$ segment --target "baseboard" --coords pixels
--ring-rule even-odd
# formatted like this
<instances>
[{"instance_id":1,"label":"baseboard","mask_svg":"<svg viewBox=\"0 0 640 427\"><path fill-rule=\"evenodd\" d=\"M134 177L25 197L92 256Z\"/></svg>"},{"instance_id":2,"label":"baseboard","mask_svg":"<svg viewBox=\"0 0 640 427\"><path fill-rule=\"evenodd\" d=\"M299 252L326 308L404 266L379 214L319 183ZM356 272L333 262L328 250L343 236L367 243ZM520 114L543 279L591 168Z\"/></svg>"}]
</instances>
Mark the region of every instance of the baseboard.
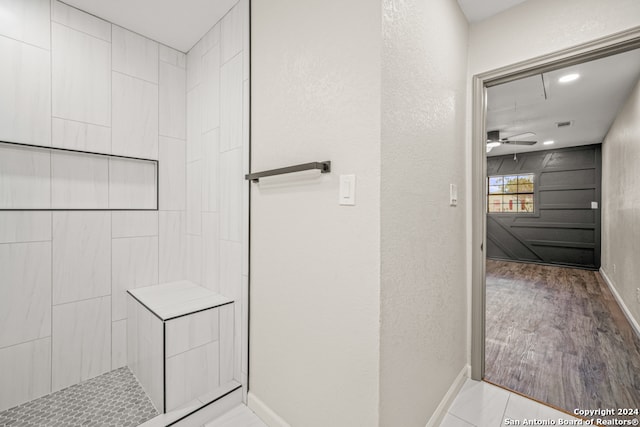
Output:
<instances>
[{"instance_id":1,"label":"baseboard","mask_svg":"<svg viewBox=\"0 0 640 427\"><path fill-rule=\"evenodd\" d=\"M631 326L634 331L640 340L640 325L634 317L628 308L620 295L613 284L613 282L601 267L599 271L601 276L604 280L624 314Z\"/></svg>"},{"instance_id":2,"label":"baseboard","mask_svg":"<svg viewBox=\"0 0 640 427\"><path fill-rule=\"evenodd\" d=\"M249 390L248 397L248 407L266 424L270 427L291 427L288 423L277 414L262 401L252 393Z\"/></svg>"},{"instance_id":3,"label":"baseboard","mask_svg":"<svg viewBox=\"0 0 640 427\"><path fill-rule=\"evenodd\" d=\"M456 377L445 395L430 418L425 427L436 427L440 425L449 408L468 377L470 377L471 369L471 365L465 365L458 375Z\"/></svg>"}]
</instances>

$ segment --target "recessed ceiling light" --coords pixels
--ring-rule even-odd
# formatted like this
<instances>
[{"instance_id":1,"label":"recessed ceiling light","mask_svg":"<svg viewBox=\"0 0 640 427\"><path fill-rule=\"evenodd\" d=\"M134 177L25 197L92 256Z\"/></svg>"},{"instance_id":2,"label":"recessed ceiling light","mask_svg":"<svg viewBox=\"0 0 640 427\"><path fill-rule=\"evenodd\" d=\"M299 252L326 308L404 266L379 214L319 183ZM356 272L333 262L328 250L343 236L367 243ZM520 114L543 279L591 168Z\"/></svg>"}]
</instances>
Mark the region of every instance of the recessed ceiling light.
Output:
<instances>
[{"instance_id":1,"label":"recessed ceiling light","mask_svg":"<svg viewBox=\"0 0 640 427\"><path fill-rule=\"evenodd\" d=\"M554 144L555 141L551 140L547 140L549 141L544 141L543 144L546 145L550 145Z\"/></svg>"},{"instance_id":2,"label":"recessed ceiling light","mask_svg":"<svg viewBox=\"0 0 640 427\"><path fill-rule=\"evenodd\" d=\"M557 80L561 83L566 83L571 82L576 80L581 76L577 73L571 73L573 74L568 74L561 77Z\"/></svg>"}]
</instances>

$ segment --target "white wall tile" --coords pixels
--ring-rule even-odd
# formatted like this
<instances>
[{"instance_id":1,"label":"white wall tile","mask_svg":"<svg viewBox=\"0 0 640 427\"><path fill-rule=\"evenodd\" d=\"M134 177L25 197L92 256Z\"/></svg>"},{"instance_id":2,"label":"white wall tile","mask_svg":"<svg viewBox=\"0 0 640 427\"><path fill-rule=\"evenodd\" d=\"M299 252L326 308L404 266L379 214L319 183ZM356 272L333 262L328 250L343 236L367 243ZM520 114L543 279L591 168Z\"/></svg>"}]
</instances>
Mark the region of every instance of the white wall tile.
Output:
<instances>
[{"instance_id":1,"label":"white wall tile","mask_svg":"<svg viewBox=\"0 0 640 427\"><path fill-rule=\"evenodd\" d=\"M160 62L159 67L159 131L160 135L181 139L186 139L186 73L185 69L164 62Z\"/></svg>"},{"instance_id":2,"label":"white wall tile","mask_svg":"<svg viewBox=\"0 0 640 427\"><path fill-rule=\"evenodd\" d=\"M231 298L235 301L240 302L241 297L242 275L242 243L223 240L220 243L220 293L225 296Z\"/></svg>"},{"instance_id":3,"label":"white wall tile","mask_svg":"<svg viewBox=\"0 0 640 427\"><path fill-rule=\"evenodd\" d=\"M108 372L111 368L111 339L110 296L59 305L53 307L52 380L52 392Z\"/></svg>"},{"instance_id":4,"label":"white wall tile","mask_svg":"<svg viewBox=\"0 0 640 427\"><path fill-rule=\"evenodd\" d=\"M187 251L187 258L186 269L187 279L199 285L202 284L202 252L203 248L202 243L202 237L200 236L186 235Z\"/></svg>"},{"instance_id":5,"label":"white wall tile","mask_svg":"<svg viewBox=\"0 0 640 427\"><path fill-rule=\"evenodd\" d=\"M166 372L166 399L168 412L217 388L220 384L218 368L219 348L218 342L213 342L167 359Z\"/></svg>"},{"instance_id":6,"label":"white wall tile","mask_svg":"<svg viewBox=\"0 0 640 427\"><path fill-rule=\"evenodd\" d=\"M49 0L32 0L28 1L20 0L0 0L0 10L4 11L0 15L0 34L8 37L41 47L48 50L50 47L50 28L49 24L50 10Z\"/></svg>"},{"instance_id":7,"label":"white wall tile","mask_svg":"<svg viewBox=\"0 0 640 427\"><path fill-rule=\"evenodd\" d=\"M249 0L240 0L242 20L243 20L243 50L242 54L243 58L243 78L246 82L250 77L250 11Z\"/></svg>"},{"instance_id":8,"label":"white wall tile","mask_svg":"<svg viewBox=\"0 0 640 427\"><path fill-rule=\"evenodd\" d=\"M108 295L111 291L111 212L66 212L53 212L53 304L60 304Z\"/></svg>"},{"instance_id":9,"label":"white wall tile","mask_svg":"<svg viewBox=\"0 0 640 427\"><path fill-rule=\"evenodd\" d=\"M158 284L158 237L138 237L132 238L113 239L112 245L112 320L116 321L126 318L126 290Z\"/></svg>"},{"instance_id":10,"label":"white wall tile","mask_svg":"<svg viewBox=\"0 0 640 427\"><path fill-rule=\"evenodd\" d=\"M158 85L119 73L113 72L113 100L112 153L116 154L135 157L158 159Z\"/></svg>"},{"instance_id":11,"label":"white wall tile","mask_svg":"<svg viewBox=\"0 0 640 427\"><path fill-rule=\"evenodd\" d=\"M244 180L242 173L242 148L237 149L225 152L220 155L220 227L222 239L242 242L242 187Z\"/></svg>"},{"instance_id":12,"label":"white wall tile","mask_svg":"<svg viewBox=\"0 0 640 427\"><path fill-rule=\"evenodd\" d=\"M51 391L51 338L46 338L6 348L0 350L0 389L0 411L22 404L47 394Z\"/></svg>"},{"instance_id":13,"label":"white wall tile","mask_svg":"<svg viewBox=\"0 0 640 427\"><path fill-rule=\"evenodd\" d=\"M202 90L202 132L206 132L220 126L220 88L221 84L220 79L220 45L216 43L202 58L202 69L203 73L201 86ZM225 109L228 107L225 103Z\"/></svg>"},{"instance_id":14,"label":"white wall tile","mask_svg":"<svg viewBox=\"0 0 640 427\"><path fill-rule=\"evenodd\" d=\"M164 137L160 137L159 141L160 157L159 161L160 187L160 210L185 210L186 206L186 145L185 141Z\"/></svg>"},{"instance_id":15,"label":"white wall tile","mask_svg":"<svg viewBox=\"0 0 640 427\"><path fill-rule=\"evenodd\" d=\"M52 3L52 13L51 17L52 21L59 23L108 42L111 42L111 25L110 23L75 8L69 6L58 1L54 0Z\"/></svg>"},{"instance_id":16,"label":"white wall tile","mask_svg":"<svg viewBox=\"0 0 640 427\"><path fill-rule=\"evenodd\" d=\"M213 308L166 322L166 357L170 357L219 339L219 325L218 308Z\"/></svg>"},{"instance_id":17,"label":"white wall tile","mask_svg":"<svg viewBox=\"0 0 640 427\"><path fill-rule=\"evenodd\" d=\"M202 220L203 256L203 262L202 285L203 286L220 294L220 251L219 228L219 213L202 213Z\"/></svg>"},{"instance_id":18,"label":"white wall tile","mask_svg":"<svg viewBox=\"0 0 640 427\"><path fill-rule=\"evenodd\" d=\"M48 336L51 334L51 244L47 241L37 243L21 243L0 245L0 272L2 272L2 285L0 287L0 348Z\"/></svg>"},{"instance_id":19,"label":"white wall tile","mask_svg":"<svg viewBox=\"0 0 640 427\"><path fill-rule=\"evenodd\" d=\"M220 329L219 333L220 353L220 384L224 384L234 379L234 360L233 356L234 348L234 321L235 317L234 312L235 304L230 304L219 308L219 321Z\"/></svg>"},{"instance_id":20,"label":"white wall tile","mask_svg":"<svg viewBox=\"0 0 640 427\"><path fill-rule=\"evenodd\" d=\"M52 116L105 126L111 126L111 44L105 41L56 23L52 23Z\"/></svg>"},{"instance_id":21,"label":"white wall tile","mask_svg":"<svg viewBox=\"0 0 640 427\"><path fill-rule=\"evenodd\" d=\"M186 167L187 171L187 180L186 209L187 219L186 230L188 234L197 235L201 235L201 222L202 200L202 161L195 161L197 162L188 163Z\"/></svg>"},{"instance_id":22,"label":"white wall tile","mask_svg":"<svg viewBox=\"0 0 640 427\"><path fill-rule=\"evenodd\" d=\"M112 214L112 238L154 236L158 236L158 212L154 211L114 211Z\"/></svg>"},{"instance_id":23,"label":"white wall tile","mask_svg":"<svg viewBox=\"0 0 640 427\"><path fill-rule=\"evenodd\" d=\"M202 155L202 114L201 91L201 87L199 86L187 92L187 160L189 162L200 160Z\"/></svg>"},{"instance_id":24,"label":"white wall tile","mask_svg":"<svg viewBox=\"0 0 640 427\"><path fill-rule=\"evenodd\" d=\"M161 283L184 279L186 272L186 258L187 254L186 239L186 230L184 216L184 212L159 212L160 225L159 250L159 282Z\"/></svg>"},{"instance_id":25,"label":"white wall tile","mask_svg":"<svg viewBox=\"0 0 640 427\"><path fill-rule=\"evenodd\" d=\"M51 204L53 209L107 209L109 204L108 184L109 174L109 161L107 157L68 152L55 152L51 152Z\"/></svg>"},{"instance_id":26,"label":"white wall tile","mask_svg":"<svg viewBox=\"0 0 640 427\"><path fill-rule=\"evenodd\" d=\"M112 322L112 344L111 349L112 353L111 358L111 369L117 369L127 365L127 319L123 320Z\"/></svg>"},{"instance_id":27,"label":"white wall tile","mask_svg":"<svg viewBox=\"0 0 640 427\"><path fill-rule=\"evenodd\" d=\"M186 67L186 56L185 54L167 46L160 44L159 47L159 60L178 67L185 69Z\"/></svg>"},{"instance_id":28,"label":"white wall tile","mask_svg":"<svg viewBox=\"0 0 640 427\"><path fill-rule=\"evenodd\" d=\"M37 211L6 211L0 213L0 243L6 243L27 242L51 240L51 212Z\"/></svg>"},{"instance_id":29,"label":"white wall tile","mask_svg":"<svg viewBox=\"0 0 640 427\"><path fill-rule=\"evenodd\" d=\"M51 145L55 147L109 154L111 153L111 131L110 127L101 126L69 120L54 118L52 120L52 136Z\"/></svg>"},{"instance_id":30,"label":"white wall tile","mask_svg":"<svg viewBox=\"0 0 640 427\"><path fill-rule=\"evenodd\" d=\"M157 190L156 175L156 164L151 162L118 158L111 158L109 161L109 207L112 209L156 209Z\"/></svg>"},{"instance_id":31,"label":"white wall tile","mask_svg":"<svg viewBox=\"0 0 640 427\"><path fill-rule=\"evenodd\" d=\"M116 25L112 25L112 52L113 70L154 83L158 83L158 62L159 58L158 47L158 43Z\"/></svg>"},{"instance_id":32,"label":"white wall tile","mask_svg":"<svg viewBox=\"0 0 640 427\"><path fill-rule=\"evenodd\" d=\"M163 411L163 368L164 364L163 355L163 331L162 322L129 295L127 305L127 364L147 393L154 405L159 411Z\"/></svg>"},{"instance_id":33,"label":"white wall tile","mask_svg":"<svg viewBox=\"0 0 640 427\"><path fill-rule=\"evenodd\" d=\"M51 109L51 76L50 53L45 50L0 36L0 55L2 62L0 69L0 140L44 145L50 145Z\"/></svg>"},{"instance_id":34,"label":"white wall tile","mask_svg":"<svg viewBox=\"0 0 640 427\"><path fill-rule=\"evenodd\" d=\"M202 43L198 42L186 55L187 83L187 91L189 91L196 87L201 82L202 66L201 60L204 52Z\"/></svg>"},{"instance_id":35,"label":"white wall tile","mask_svg":"<svg viewBox=\"0 0 640 427\"><path fill-rule=\"evenodd\" d=\"M204 35L199 43L202 45L202 52L206 54L208 52L215 46L220 44L221 38L221 25L220 21L215 25Z\"/></svg>"},{"instance_id":36,"label":"white wall tile","mask_svg":"<svg viewBox=\"0 0 640 427\"><path fill-rule=\"evenodd\" d=\"M28 148L0 144L0 209L24 209L28 208L45 209L50 208L51 198L50 171L51 156L49 150Z\"/></svg>"},{"instance_id":37,"label":"white wall tile","mask_svg":"<svg viewBox=\"0 0 640 427\"><path fill-rule=\"evenodd\" d=\"M242 374L241 379L243 379L243 385L246 386L246 382L244 379L248 374L248 367L249 363L248 356L249 334L249 277L243 275L242 279L241 316L241 320L237 329L241 331L239 338L241 346L240 353L236 354L236 357L241 357L241 372Z\"/></svg>"},{"instance_id":38,"label":"white wall tile","mask_svg":"<svg viewBox=\"0 0 640 427\"><path fill-rule=\"evenodd\" d=\"M237 56L223 66L221 70L221 105L225 106L220 110L221 145L221 151L225 151L242 146L243 124L243 85L242 56Z\"/></svg>"},{"instance_id":39,"label":"white wall tile","mask_svg":"<svg viewBox=\"0 0 640 427\"><path fill-rule=\"evenodd\" d=\"M236 4L221 21L221 32L222 58L224 64L240 52L243 46L243 18L241 9L239 4Z\"/></svg>"},{"instance_id":40,"label":"white wall tile","mask_svg":"<svg viewBox=\"0 0 640 427\"><path fill-rule=\"evenodd\" d=\"M219 188L220 184L219 149L219 129L215 129L202 136L202 146L204 166L203 167L203 186L202 193L203 199L202 206L202 210L208 212L217 212L219 209Z\"/></svg>"}]
</instances>

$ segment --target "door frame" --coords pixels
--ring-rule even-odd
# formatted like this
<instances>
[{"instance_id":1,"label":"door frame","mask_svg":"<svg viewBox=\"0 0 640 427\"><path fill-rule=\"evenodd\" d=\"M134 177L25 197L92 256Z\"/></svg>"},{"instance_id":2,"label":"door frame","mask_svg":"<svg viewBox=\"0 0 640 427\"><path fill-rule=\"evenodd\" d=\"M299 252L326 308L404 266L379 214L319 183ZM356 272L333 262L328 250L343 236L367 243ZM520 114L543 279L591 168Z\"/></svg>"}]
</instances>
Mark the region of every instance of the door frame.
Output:
<instances>
[{"instance_id":1,"label":"door frame","mask_svg":"<svg viewBox=\"0 0 640 427\"><path fill-rule=\"evenodd\" d=\"M472 249L471 254L472 281L471 286L471 378L479 381L484 378L485 366L485 292L486 282L485 278L486 218L486 197L485 193L486 163L485 137L486 133L486 88L542 73L593 60L635 49L640 48L640 26L585 43L479 74L473 76L472 83L471 180L472 184L471 192L471 221L472 225L471 236Z\"/></svg>"}]
</instances>

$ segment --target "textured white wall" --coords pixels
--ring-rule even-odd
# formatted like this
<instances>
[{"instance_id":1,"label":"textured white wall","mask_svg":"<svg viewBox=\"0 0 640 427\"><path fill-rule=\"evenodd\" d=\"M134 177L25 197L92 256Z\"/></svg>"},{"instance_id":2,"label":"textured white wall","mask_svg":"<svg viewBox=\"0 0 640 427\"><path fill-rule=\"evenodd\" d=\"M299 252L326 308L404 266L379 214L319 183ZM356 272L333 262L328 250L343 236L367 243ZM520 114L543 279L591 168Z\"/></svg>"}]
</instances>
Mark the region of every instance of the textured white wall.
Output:
<instances>
[{"instance_id":1,"label":"textured white wall","mask_svg":"<svg viewBox=\"0 0 640 427\"><path fill-rule=\"evenodd\" d=\"M636 299L636 288L640 287L638 280L640 273L640 266L637 261L637 254L640 254L640 174L636 166L640 164L640 101L640 82L635 87L625 105L618 115L603 142L602 193L602 268L636 321L640 323L640 304Z\"/></svg>"},{"instance_id":2,"label":"textured white wall","mask_svg":"<svg viewBox=\"0 0 640 427\"><path fill-rule=\"evenodd\" d=\"M465 261L465 202L455 207L449 206L449 183L457 184L459 200L464 200L465 154L464 140L466 99L467 23L455 0L412 0L400 2L384 0L382 84L381 287L380 426L424 426L466 363L467 306Z\"/></svg>"},{"instance_id":3,"label":"textured white wall","mask_svg":"<svg viewBox=\"0 0 640 427\"><path fill-rule=\"evenodd\" d=\"M638 16L640 16L640 2L633 0L566 0L561 2L553 0L529 0L493 17L470 26L469 67L471 75L570 47L618 32L638 26Z\"/></svg>"},{"instance_id":4,"label":"textured white wall","mask_svg":"<svg viewBox=\"0 0 640 427\"><path fill-rule=\"evenodd\" d=\"M316 426L376 426L378 421L379 284L380 68L380 3L360 0L346 2L338 0L275 1L252 3L252 171L258 171L313 161L331 160L333 171L327 175L301 174L251 186L251 348L249 405L271 425ZM339 174L357 174L356 206L338 206Z\"/></svg>"}]
</instances>

